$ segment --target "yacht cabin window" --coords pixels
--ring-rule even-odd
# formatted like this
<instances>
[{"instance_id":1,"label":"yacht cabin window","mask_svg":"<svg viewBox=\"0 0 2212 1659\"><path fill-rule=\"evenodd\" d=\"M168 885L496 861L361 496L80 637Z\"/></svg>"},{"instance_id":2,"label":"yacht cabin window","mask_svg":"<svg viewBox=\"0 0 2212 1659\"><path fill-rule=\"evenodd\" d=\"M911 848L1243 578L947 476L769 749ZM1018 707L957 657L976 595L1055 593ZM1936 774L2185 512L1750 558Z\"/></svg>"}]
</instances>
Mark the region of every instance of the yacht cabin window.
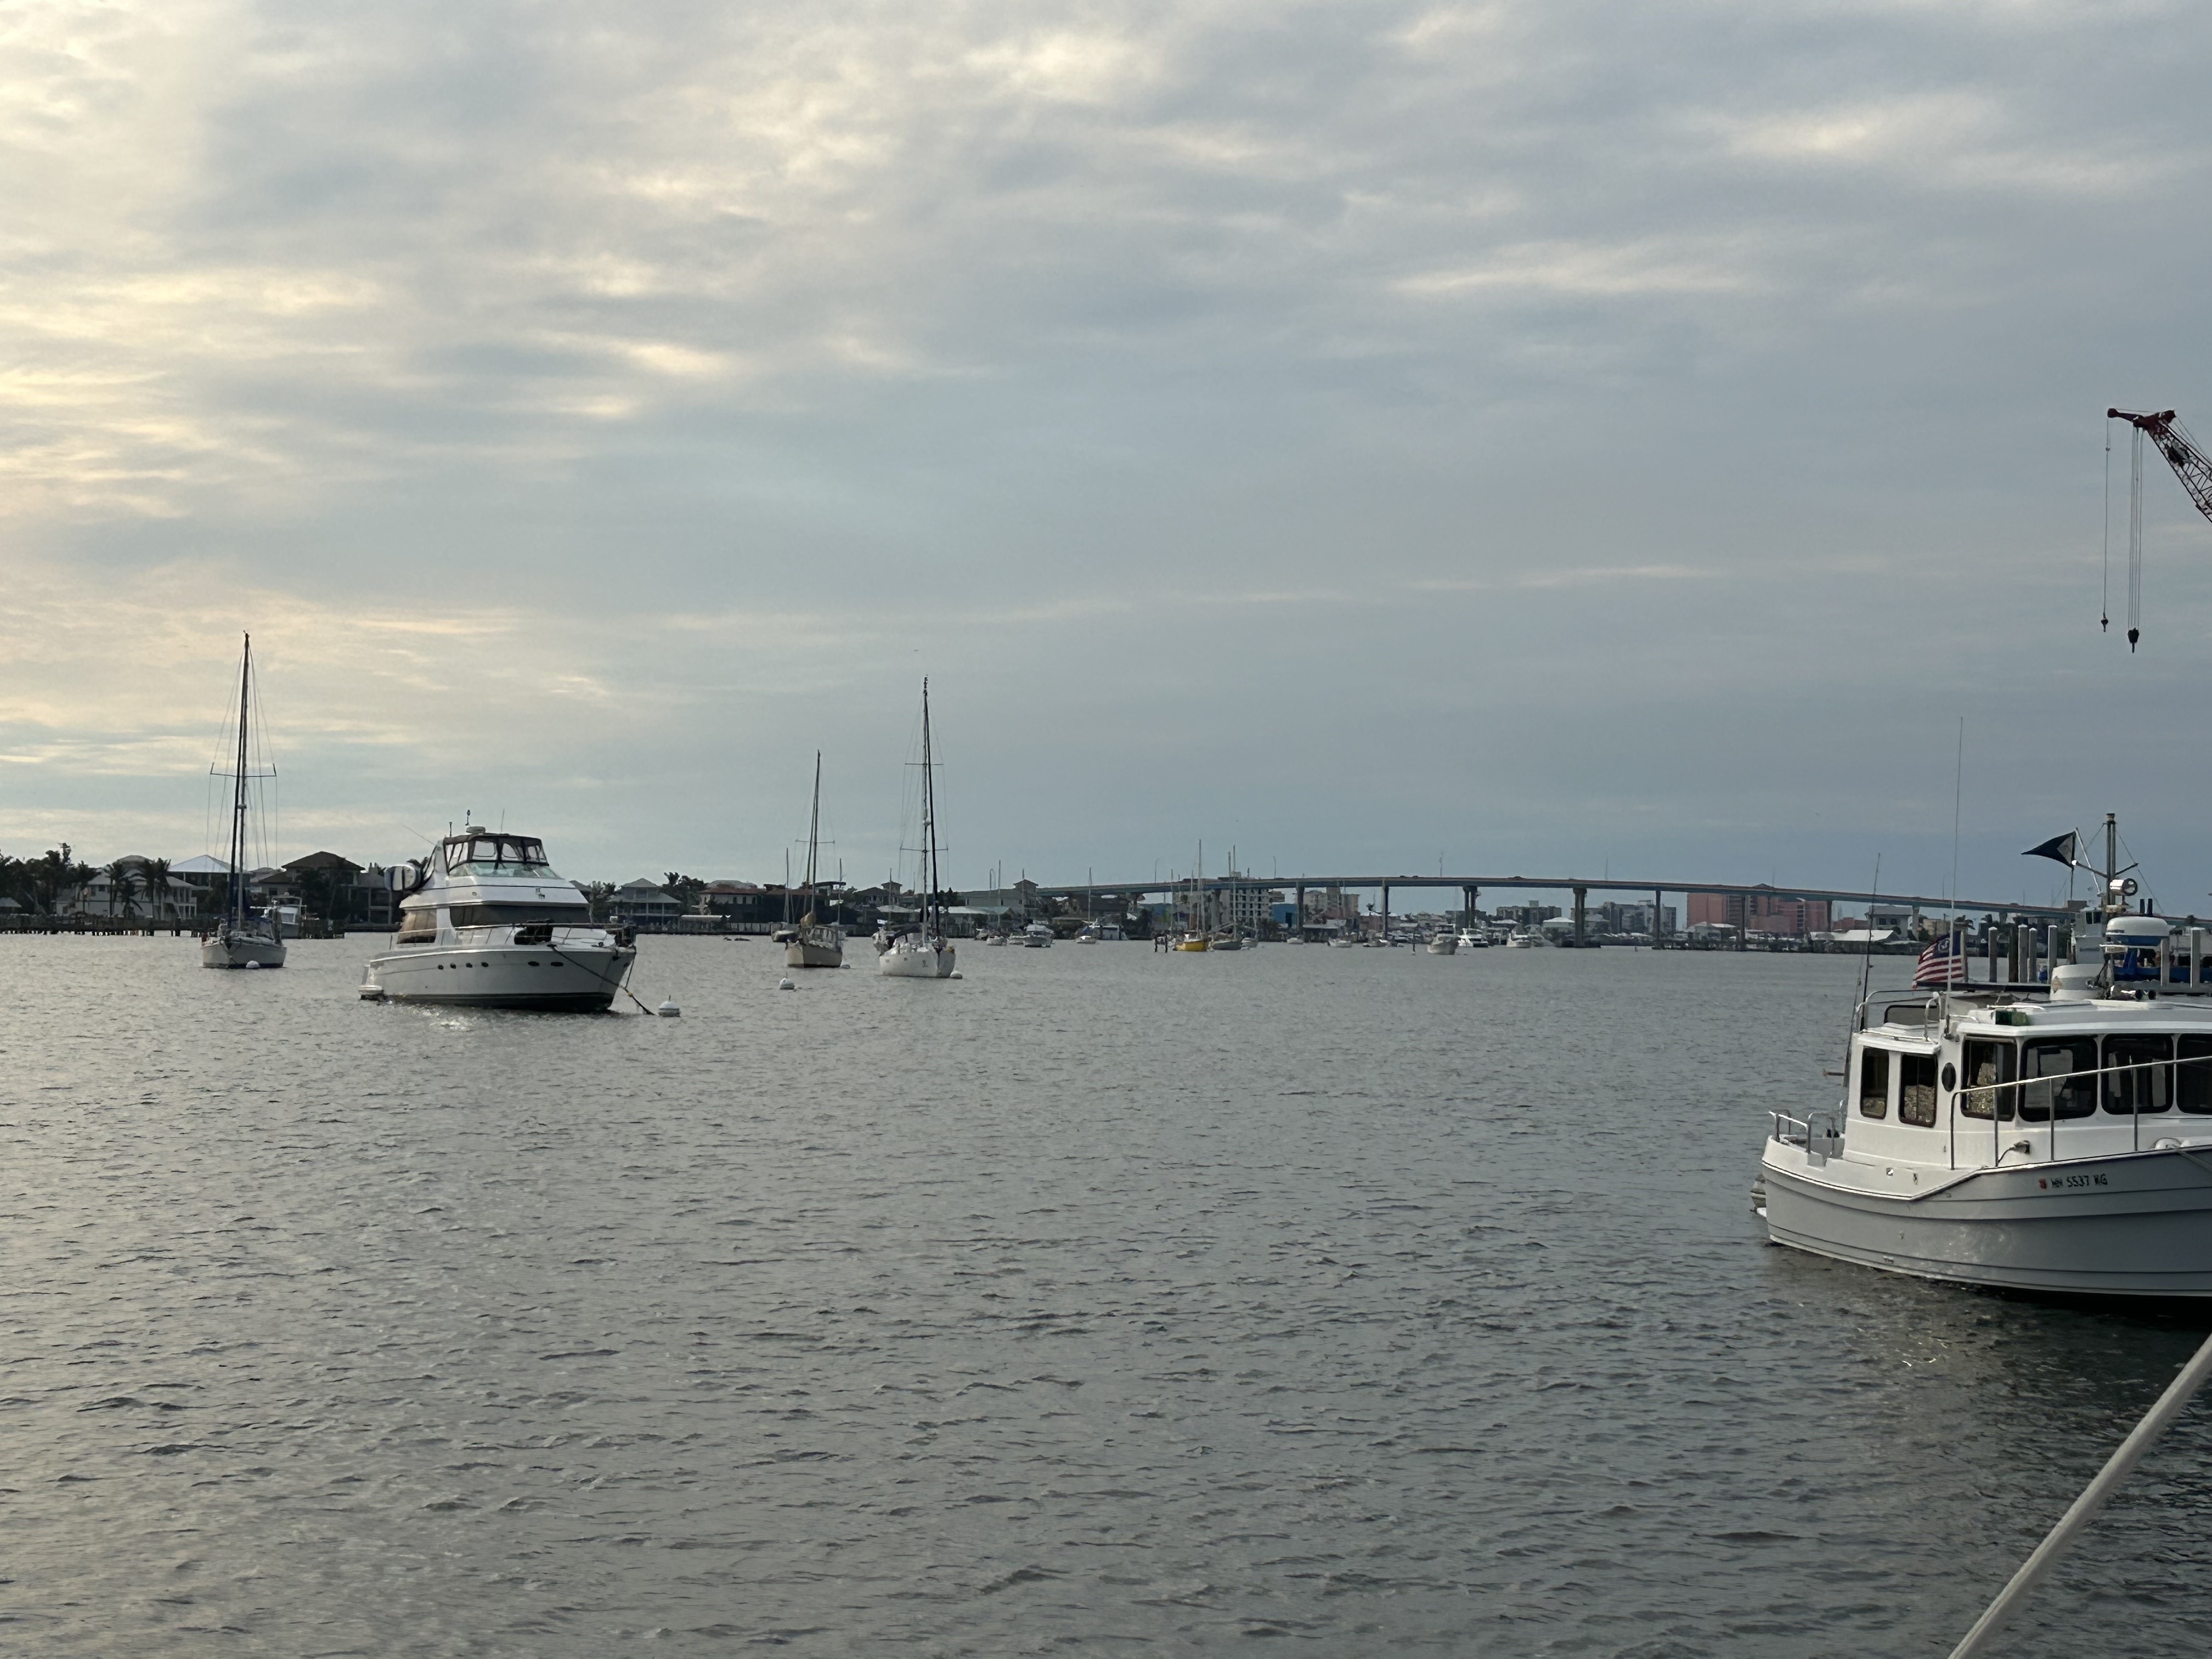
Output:
<instances>
[{"instance_id":1,"label":"yacht cabin window","mask_svg":"<svg viewBox=\"0 0 2212 1659\"><path fill-rule=\"evenodd\" d=\"M2212 1115L2212 1036L2185 1034L2177 1038L2177 1070L2175 1097L2181 1112Z\"/></svg>"},{"instance_id":2,"label":"yacht cabin window","mask_svg":"<svg viewBox=\"0 0 2212 1659\"><path fill-rule=\"evenodd\" d=\"M1889 1091L1890 1051L1877 1048L1862 1048L1860 1055L1859 1109L1861 1115L1872 1119L1885 1118L1888 1111Z\"/></svg>"},{"instance_id":3,"label":"yacht cabin window","mask_svg":"<svg viewBox=\"0 0 2212 1659\"><path fill-rule=\"evenodd\" d=\"M544 871L546 861L542 842L538 838L497 834L481 834L471 836L454 836L446 842L448 867L456 870L468 865L506 872L536 873Z\"/></svg>"},{"instance_id":4,"label":"yacht cabin window","mask_svg":"<svg viewBox=\"0 0 2212 1659\"><path fill-rule=\"evenodd\" d=\"M2021 1115L2023 1121L2042 1122L2091 1116L2096 1109L2097 1045L2094 1037L2038 1039L2026 1043L2022 1049Z\"/></svg>"},{"instance_id":5,"label":"yacht cabin window","mask_svg":"<svg viewBox=\"0 0 2212 1659\"><path fill-rule=\"evenodd\" d=\"M403 908L399 929L395 943L407 944L434 942L437 937L437 916L434 908Z\"/></svg>"},{"instance_id":6,"label":"yacht cabin window","mask_svg":"<svg viewBox=\"0 0 2212 1659\"><path fill-rule=\"evenodd\" d=\"M2016 1105L2017 1049L2010 1041L1969 1039L1963 1045L1964 1089L1960 1098L1960 1111L1967 1117L2010 1121L2014 1118Z\"/></svg>"},{"instance_id":7,"label":"yacht cabin window","mask_svg":"<svg viewBox=\"0 0 2212 1659\"><path fill-rule=\"evenodd\" d=\"M2118 1115L2161 1113L2171 1109L2173 1039L2167 1034L2130 1033L2109 1036L2105 1039L2105 1110Z\"/></svg>"},{"instance_id":8,"label":"yacht cabin window","mask_svg":"<svg viewBox=\"0 0 2212 1659\"><path fill-rule=\"evenodd\" d=\"M1937 1061L1934 1054L1902 1054L1898 1056L1899 1076L1899 1121L1917 1127L1933 1127L1936 1121L1937 1096L1936 1083Z\"/></svg>"}]
</instances>

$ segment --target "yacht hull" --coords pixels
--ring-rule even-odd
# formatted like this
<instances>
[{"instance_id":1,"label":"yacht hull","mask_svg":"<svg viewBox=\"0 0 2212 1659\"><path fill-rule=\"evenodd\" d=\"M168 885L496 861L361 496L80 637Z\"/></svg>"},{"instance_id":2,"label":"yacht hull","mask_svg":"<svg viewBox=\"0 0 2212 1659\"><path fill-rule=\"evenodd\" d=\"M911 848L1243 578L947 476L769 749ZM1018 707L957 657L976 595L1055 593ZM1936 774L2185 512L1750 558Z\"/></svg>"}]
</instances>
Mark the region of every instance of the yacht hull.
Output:
<instances>
[{"instance_id":1,"label":"yacht hull","mask_svg":"<svg viewBox=\"0 0 2212 1659\"><path fill-rule=\"evenodd\" d=\"M217 935L204 939L201 949L202 966L213 969L281 968L285 964L287 949L281 940L246 935Z\"/></svg>"},{"instance_id":2,"label":"yacht hull","mask_svg":"<svg viewBox=\"0 0 2212 1659\"><path fill-rule=\"evenodd\" d=\"M1455 955L1458 948L1458 942L1455 938L1439 936L1430 939L1426 947L1428 953L1441 956Z\"/></svg>"},{"instance_id":3,"label":"yacht hull","mask_svg":"<svg viewBox=\"0 0 2212 1659\"><path fill-rule=\"evenodd\" d=\"M2212 1161L2183 1150L2164 1150L1979 1170L1922 1198L1858 1189L1820 1177L1837 1160L1817 1164L1800 1148L1772 1143L1762 1165L1769 1238L1777 1244L1910 1276L1993 1287L2078 1295L2149 1297L2212 1297ZM1930 1171L1932 1179L1951 1181L1948 1171Z\"/></svg>"},{"instance_id":4,"label":"yacht hull","mask_svg":"<svg viewBox=\"0 0 2212 1659\"><path fill-rule=\"evenodd\" d=\"M786 945L785 961L787 967L797 969L833 969L843 966L843 951L842 945L823 945L801 939L792 941Z\"/></svg>"},{"instance_id":5,"label":"yacht hull","mask_svg":"<svg viewBox=\"0 0 2212 1659\"><path fill-rule=\"evenodd\" d=\"M603 1012L611 1006L635 957L632 948L603 945L426 945L398 948L372 959L362 997L398 1002L551 1012Z\"/></svg>"}]
</instances>

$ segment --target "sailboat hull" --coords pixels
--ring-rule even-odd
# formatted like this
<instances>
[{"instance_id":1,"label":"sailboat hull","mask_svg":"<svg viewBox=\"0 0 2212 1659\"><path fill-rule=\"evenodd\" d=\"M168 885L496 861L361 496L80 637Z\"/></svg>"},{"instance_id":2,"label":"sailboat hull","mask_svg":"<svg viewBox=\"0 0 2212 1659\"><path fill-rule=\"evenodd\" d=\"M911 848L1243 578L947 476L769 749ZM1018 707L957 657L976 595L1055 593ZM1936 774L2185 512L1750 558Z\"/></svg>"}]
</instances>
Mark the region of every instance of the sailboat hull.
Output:
<instances>
[{"instance_id":1,"label":"sailboat hull","mask_svg":"<svg viewBox=\"0 0 2212 1659\"><path fill-rule=\"evenodd\" d=\"M941 979L949 977L955 969L955 948L950 941L928 941L908 935L896 940L878 959L878 972L886 976Z\"/></svg>"},{"instance_id":2,"label":"sailboat hull","mask_svg":"<svg viewBox=\"0 0 2212 1659\"><path fill-rule=\"evenodd\" d=\"M214 969L280 968L286 963L286 946L278 939L246 934L219 933L202 941L202 967Z\"/></svg>"},{"instance_id":3,"label":"sailboat hull","mask_svg":"<svg viewBox=\"0 0 2212 1659\"><path fill-rule=\"evenodd\" d=\"M796 969L835 969L843 966L843 951L842 944L827 944L803 938L787 944L785 959L787 967Z\"/></svg>"}]
</instances>

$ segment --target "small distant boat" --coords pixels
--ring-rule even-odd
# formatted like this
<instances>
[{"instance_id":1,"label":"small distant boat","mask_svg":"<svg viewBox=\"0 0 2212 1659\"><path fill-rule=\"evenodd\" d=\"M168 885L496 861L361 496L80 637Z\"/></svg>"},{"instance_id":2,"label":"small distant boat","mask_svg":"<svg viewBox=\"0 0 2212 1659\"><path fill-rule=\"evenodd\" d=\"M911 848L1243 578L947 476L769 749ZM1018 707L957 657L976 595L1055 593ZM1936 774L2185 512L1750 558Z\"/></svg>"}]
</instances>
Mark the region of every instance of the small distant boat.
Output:
<instances>
[{"instance_id":1,"label":"small distant boat","mask_svg":"<svg viewBox=\"0 0 2212 1659\"><path fill-rule=\"evenodd\" d=\"M1427 953L1442 956L1455 955L1459 943L1457 937L1449 932L1439 930L1427 941Z\"/></svg>"},{"instance_id":2,"label":"small distant boat","mask_svg":"<svg viewBox=\"0 0 2212 1659\"><path fill-rule=\"evenodd\" d=\"M1025 949L1049 948L1054 942L1054 932L1048 924L1040 921L1030 922L1024 929L1019 939Z\"/></svg>"},{"instance_id":3,"label":"small distant boat","mask_svg":"<svg viewBox=\"0 0 2212 1659\"><path fill-rule=\"evenodd\" d=\"M817 753L805 886L808 904L795 935L786 942L786 967L800 969L839 968L843 965L843 930L837 925L817 921L817 870L821 756Z\"/></svg>"},{"instance_id":4,"label":"small distant boat","mask_svg":"<svg viewBox=\"0 0 2212 1659\"><path fill-rule=\"evenodd\" d=\"M1339 934L1329 939L1327 942L1331 948L1358 948L1359 941L1355 939Z\"/></svg>"},{"instance_id":5,"label":"small distant boat","mask_svg":"<svg viewBox=\"0 0 2212 1659\"><path fill-rule=\"evenodd\" d=\"M247 634L243 648L227 898L224 914L213 933L202 943L202 966L215 969L282 968L287 955L279 920L273 914L256 914L251 907L247 865L248 778L256 775L251 765L248 730L252 703L251 640Z\"/></svg>"},{"instance_id":6,"label":"small distant boat","mask_svg":"<svg viewBox=\"0 0 2212 1659\"><path fill-rule=\"evenodd\" d=\"M1506 948L1534 948L1545 946L1548 942L1539 932L1524 927L1515 927L1509 934L1505 943Z\"/></svg>"},{"instance_id":7,"label":"small distant boat","mask_svg":"<svg viewBox=\"0 0 2212 1659\"><path fill-rule=\"evenodd\" d=\"M897 934L877 959L880 975L946 980L955 972L956 948L943 931L933 788L933 762L927 678L922 688L921 835L918 850L922 900L912 928Z\"/></svg>"},{"instance_id":8,"label":"small distant boat","mask_svg":"<svg viewBox=\"0 0 2212 1659\"><path fill-rule=\"evenodd\" d=\"M986 946L997 947L1005 947L1010 940L1006 933L994 933L985 937L981 941Z\"/></svg>"},{"instance_id":9,"label":"small distant boat","mask_svg":"<svg viewBox=\"0 0 2212 1659\"><path fill-rule=\"evenodd\" d=\"M1456 944L1460 949L1487 949L1491 942L1486 934L1471 928L1462 928L1456 936Z\"/></svg>"},{"instance_id":10,"label":"small distant boat","mask_svg":"<svg viewBox=\"0 0 2212 1659\"><path fill-rule=\"evenodd\" d=\"M1191 933L1186 934L1176 945L1176 949L1183 951L1208 951L1213 947L1210 937L1202 933Z\"/></svg>"}]
</instances>

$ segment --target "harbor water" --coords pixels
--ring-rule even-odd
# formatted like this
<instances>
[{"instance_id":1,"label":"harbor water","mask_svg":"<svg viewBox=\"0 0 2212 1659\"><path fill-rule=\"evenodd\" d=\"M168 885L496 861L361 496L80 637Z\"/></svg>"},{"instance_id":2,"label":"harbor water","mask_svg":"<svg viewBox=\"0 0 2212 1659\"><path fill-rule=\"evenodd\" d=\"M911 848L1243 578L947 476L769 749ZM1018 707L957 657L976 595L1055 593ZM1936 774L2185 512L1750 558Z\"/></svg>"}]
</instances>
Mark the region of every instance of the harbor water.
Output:
<instances>
[{"instance_id":1,"label":"harbor water","mask_svg":"<svg viewBox=\"0 0 2212 1659\"><path fill-rule=\"evenodd\" d=\"M1145 944L962 951L960 981L884 981L857 940L851 969L793 975L766 941L647 939L633 982L683 1018L437 1012L356 1001L365 941L298 942L281 972L204 973L189 939L0 939L12 994L0 1050L0 1650L19 1656L724 1654L750 1644L927 1655L1229 1650L1266 1637L1316 1655L1943 1655L2191 1352L2211 1317L2013 1299L1881 1276L1766 1247L1747 1199L1768 1112L1827 1103L1860 965L1835 957L1558 951L1152 952ZM2177 1426L2004 1640L2008 1654L2199 1655L2212 1646L2212 1406Z\"/></svg>"}]
</instances>

